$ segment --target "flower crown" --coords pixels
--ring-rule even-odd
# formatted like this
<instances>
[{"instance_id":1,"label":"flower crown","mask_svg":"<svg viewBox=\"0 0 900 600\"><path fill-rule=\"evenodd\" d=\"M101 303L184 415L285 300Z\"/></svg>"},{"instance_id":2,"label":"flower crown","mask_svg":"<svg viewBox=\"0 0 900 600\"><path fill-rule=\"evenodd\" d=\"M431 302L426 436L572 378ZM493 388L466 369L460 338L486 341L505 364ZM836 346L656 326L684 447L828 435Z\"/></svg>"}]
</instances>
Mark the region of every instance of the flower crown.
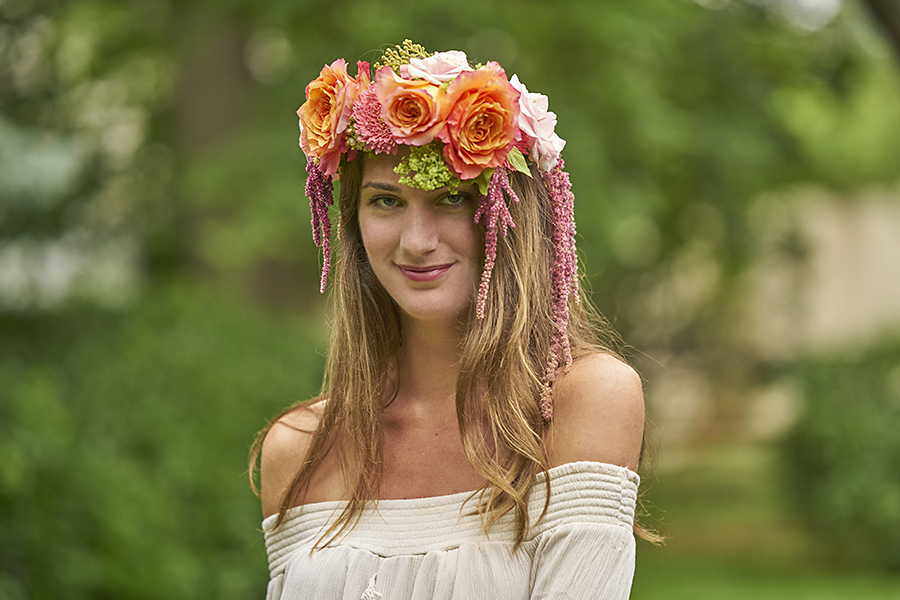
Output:
<instances>
[{"instance_id":1,"label":"flower crown","mask_svg":"<svg viewBox=\"0 0 900 600\"><path fill-rule=\"evenodd\" d=\"M306 101L299 109L300 145L307 158L307 195L310 199L314 240L324 253L320 292L325 290L329 269L331 225L327 210L333 203L333 178L343 161L355 159L360 151L372 155L397 153L400 145L409 146L409 152L396 168L401 184L426 190L470 184L478 185L480 197L474 220L485 227L485 261L476 304L476 317L482 318L496 255L498 234L505 236L514 225L505 200L519 201L509 182L509 171L519 171L531 177L528 161L537 165L553 207L553 315L556 328L545 374L540 408L544 419L551 419L550 388L560 366L572 366L567 330L569 296L578 298L577 263L571 186L560 155L565 143L555 132L556 115L548 110L548 97L528 91L515 74L510 80L496 61L471 68L463 51L432 53L406 39L402 45L386 51L371 78L369 62L358 61L356 78L349 77L345 59L337 59L306 87Z\"/></svg>"}]
</instances>

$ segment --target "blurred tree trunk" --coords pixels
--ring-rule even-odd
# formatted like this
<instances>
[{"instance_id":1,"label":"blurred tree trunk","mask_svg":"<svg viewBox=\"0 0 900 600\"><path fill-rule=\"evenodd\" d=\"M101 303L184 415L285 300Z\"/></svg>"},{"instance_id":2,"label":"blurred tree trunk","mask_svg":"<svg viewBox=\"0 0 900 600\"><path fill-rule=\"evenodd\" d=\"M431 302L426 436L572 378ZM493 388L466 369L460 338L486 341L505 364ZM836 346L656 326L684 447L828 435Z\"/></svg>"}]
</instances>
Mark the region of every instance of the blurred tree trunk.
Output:
<instances>
[{"instance_id":1,"label":"blurred tree trunk","mask_svg":"<svg viewBox=\"0 0 900 600\"><path fill-rule=\"evenodd\" d=\"M242 26L233 24L210 32L194 42L194 48L186 60L176 96L175 115L177 122L177 139L182 148L191 156L222 143L225 138L245 125L251 110L250 96L253 83L243 61L243 51L248 35Z\"/></svg>"},{"instance_id":2,"label":"blurred tree trunk","mask_svg":"<svg viewBox=\"0 0 900 600\"><path fill-rule=\"evenodd\" d=\"M893 45L897 59L900 60L900 0L864 0L864 4L868 7L869 11L881 26L890 39Z\"/></svg>"}]
</instances>

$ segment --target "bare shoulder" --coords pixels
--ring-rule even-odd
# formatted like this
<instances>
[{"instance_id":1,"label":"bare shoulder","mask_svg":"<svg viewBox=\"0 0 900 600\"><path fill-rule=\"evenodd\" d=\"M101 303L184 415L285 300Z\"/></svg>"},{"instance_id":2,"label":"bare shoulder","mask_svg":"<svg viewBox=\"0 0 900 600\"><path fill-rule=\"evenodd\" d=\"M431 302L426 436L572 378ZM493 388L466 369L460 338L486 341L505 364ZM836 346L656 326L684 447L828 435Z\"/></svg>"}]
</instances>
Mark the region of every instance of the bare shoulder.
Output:
<instances>
[{"instance_id":1,"label":"bare shoulder","mask_svg":"<svg viewBox=\"0 0 900 600\"><path fill-rule=\"evenodd\" d=\"M554 385L553 410L548 439L548 450L551 466L580 461L593 461L614 464L637 471L644 430L644 401L640 377L634 369L616 357L607 354L595 353L577 358L568 373L561 373Z\"/></svg>"},{"instance_id":2,"label":"bare shoulder","mask_svg":"<svg viewBox=\"0 0 900 600\"><path fill-rule=\"evenodd\" d=\"M281 416L272 426L267 433L262 446L260 468L261 497L264 516L267 517L278 512L282 496L306 458L312 440L312 436L322 416L323 402L317 402L299 406Z\"/></svg>"}]
</instances>

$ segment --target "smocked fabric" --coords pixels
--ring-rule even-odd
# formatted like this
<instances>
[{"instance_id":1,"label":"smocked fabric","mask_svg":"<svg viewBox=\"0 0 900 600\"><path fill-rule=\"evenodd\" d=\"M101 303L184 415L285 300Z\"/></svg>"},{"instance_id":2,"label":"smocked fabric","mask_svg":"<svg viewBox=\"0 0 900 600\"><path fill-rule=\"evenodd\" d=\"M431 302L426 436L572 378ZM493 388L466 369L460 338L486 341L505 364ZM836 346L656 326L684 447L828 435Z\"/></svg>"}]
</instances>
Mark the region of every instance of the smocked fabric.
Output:
<instances>
[{"instance_id":1,"label":"smocked fabric","mask_svg":"<svg viewBox=\"0 0 900 600\"><path fill-rule=\"evenodd\" d=\"M639 480L638 475L627 469L603 463L577 462L550 469L551 497L546 515L531 531L519 550L513 554L514 526L512 514L505 515L486 537L480 517L468 514L477 504L469 492L443 496L403 500L382 500L364 511L360 520L350 532L326 547L310 552L330 522L340 514L345 502L320 502L290 509L280 528L274 530L275 514L262 521L271 575L266 600L368 600L577 599L621 599L629 596L635 565L635 542L632 530ZM546 495L545 475L537 476L529 502L529 515L534 522L542 512Z\"/></svg>"}]
</instances>

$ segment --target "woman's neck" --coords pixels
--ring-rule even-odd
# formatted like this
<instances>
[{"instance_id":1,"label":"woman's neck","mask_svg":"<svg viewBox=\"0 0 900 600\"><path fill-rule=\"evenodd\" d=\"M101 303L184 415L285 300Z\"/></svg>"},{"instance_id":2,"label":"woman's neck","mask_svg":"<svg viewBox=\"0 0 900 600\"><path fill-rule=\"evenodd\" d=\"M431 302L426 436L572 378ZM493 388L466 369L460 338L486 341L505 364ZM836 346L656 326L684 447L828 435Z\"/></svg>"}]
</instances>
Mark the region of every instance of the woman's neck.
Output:
<instances>
[{"instance_id":1,"label":"woman's neck","mask_svg":"<svg viewBox=\"0 0 900 600\"><path fill-rule=\"evenodd\" d=\"M454 402L459 371L460 345L462 333L458 326L432 326L428 324L403 322L403 343L399 363L400 379L397 399L431 404L438 402Z\"/></svg>"}]
</instances>

